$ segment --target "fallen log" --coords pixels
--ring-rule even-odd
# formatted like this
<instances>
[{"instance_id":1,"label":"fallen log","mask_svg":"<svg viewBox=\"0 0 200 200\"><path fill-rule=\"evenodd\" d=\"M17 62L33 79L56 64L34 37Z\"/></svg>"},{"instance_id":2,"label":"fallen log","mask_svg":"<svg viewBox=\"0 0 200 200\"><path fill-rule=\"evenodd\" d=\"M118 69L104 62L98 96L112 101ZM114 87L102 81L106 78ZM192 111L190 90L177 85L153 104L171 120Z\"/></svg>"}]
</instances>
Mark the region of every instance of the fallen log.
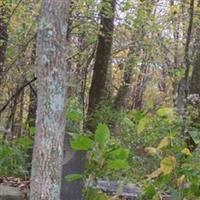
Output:
<instances>
[{"instance_id":1,"label":"fallen log","mask_svg":"<svg viewBox=\"0 0 200 200\"><path fill-rule=\"evenodd\" d=\"M124 184L121 182L112 181L98 180L96 186L96 188L110 195L117 195L122 198L125 199L130 200L134 200L138 199L141 193L141 191L139 187L133 184Z\"/></svg>"}]
</instances>

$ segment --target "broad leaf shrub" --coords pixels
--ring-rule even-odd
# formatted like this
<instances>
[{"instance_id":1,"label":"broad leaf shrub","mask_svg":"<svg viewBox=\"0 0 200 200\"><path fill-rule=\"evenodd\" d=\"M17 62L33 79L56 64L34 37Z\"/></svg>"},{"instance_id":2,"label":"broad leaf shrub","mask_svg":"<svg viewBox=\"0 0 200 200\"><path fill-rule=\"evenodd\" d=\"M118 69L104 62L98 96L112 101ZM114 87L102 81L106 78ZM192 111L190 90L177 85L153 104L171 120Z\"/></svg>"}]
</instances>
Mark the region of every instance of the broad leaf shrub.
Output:
<instances>
[{"instance_id":1,"label":"broad leaf shrub","mask_svg":"<svg viewBox=\"0 0 200 200\"><path fill-rule=\"evenodd\" d=\"M112 135L108 126L104 123L99 123L94 134L89 133L85 135L81 129L77 130L77 128L80 124L82 119L80 110L75 108L73 108L68 111L67 115L67 119L70 125L70 133L71 137L70 144L72 149L78 151L87 151L87 165L86 170L84 174L71 174L65 177L65 181L75 181L79 179L83 179L85 183L86 187L84 194L84 198L87 200L106 200L107 196L101 192L97 190L91 188L86 186L93 185L95 185L97 180L102 178L107 179L118 180L119 175L126 174L126 172L130 167L130 152L128 148L123 148L120 144Z\"/></svg>"},{"instance_id":2,"label":"broad leaf shrub","mask_svg":"<svg viewBox=\"0 0 200 200\"><path fill-rule=\"evenodd\" d=\"M157 161L150 166L146 165L145 171L146 176L140 179L140 182L143 187L143 194L142 199L162 199L162 196L168 194L170 195L172 199L177 200L189 199L194 200L200 199L200 162L198 149L194 152L190 152L185 143L185 138L181 134L182 121L178 115L170 108L161 108L150 118L151 124L147 120L145 125L138 123L139 129L140 130L142 126L142 133L146 134L146 132L151 135L156 135L158 139L154 138L151 143L151 139L145 136L149 140L145 141L146 146L144 149L145 153L143 156L147 158L145 163L152 163L152 160Z\"/></svg>"},{"instance_id":3,"label":"broad leaf shrub","mask_svg":"<svg viewBox=\"0 0 200 200\"><path fill-rule=\"evenodd\" d=\"M198 147L195 152L190 152L185 143L185 139L181 134L181 130L183 122L180 116L170 107L162 107L146 111L126 111L118 112L106 106L102 106L102 109L96 113L98 125L94 134L83 134L83 131L78 130L73 132L70 144L73 149L87 151L87 169L85 174L73 174L66 177L66 181L73 181L81 178L94 184L97 179L102 178L113 180L120 180L125 177L124 181L139 184L143 191L141 199L146 200L155 199L153 200L161 199L165 195L170 195L172 199L177 200L189 199L194 200L200 199L200 164L199 151ZM106 195L93 189L86 199L90 200L93 193L93 199L109 199ZM199 143L199 132L198 125L195 128L189 127L189 131L195 142ZM79 124L81 113L73 113L71 118L72 124Z\"/></svg>"},{"instance_id":4,"label":"broad leaf shrub","mask_svg":"<svg viewBox=\"0 0 200 200\"><path fill-rule=\"evenodd\" d=\"M120 144L113 140L110 135L110 131L106 124L99 124L95 132L94 137L90 136L87 136L83 134L74 134L70 142L72 149L80 151L87 151L87 156L88 164L87 170L85 175L81 176L76 174L67 176L66 180L70 179L70 181L72 177L79 177L87 179L90 178L92 182L99 178L107 177L116 178L112 176L119 171L125 171L130 168L129 161L129 149L120 147Z\"/></svg>"}]
</instances>

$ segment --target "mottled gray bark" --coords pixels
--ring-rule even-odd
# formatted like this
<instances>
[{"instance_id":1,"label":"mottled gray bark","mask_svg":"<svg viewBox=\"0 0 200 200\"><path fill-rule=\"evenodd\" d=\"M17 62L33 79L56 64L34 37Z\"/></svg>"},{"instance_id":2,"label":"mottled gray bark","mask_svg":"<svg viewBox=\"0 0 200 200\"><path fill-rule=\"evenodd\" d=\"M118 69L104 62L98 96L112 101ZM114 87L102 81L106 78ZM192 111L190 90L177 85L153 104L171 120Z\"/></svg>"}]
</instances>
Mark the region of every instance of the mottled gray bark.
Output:
<instances>
[{"instance_id":1,"label":"mottled gray bark","mask_svg":"<svg viewBox=\"0 0 200 200\"><path fill-rule=\"evenodd\" d=\"M66 83L67 81L66 66L66 58L65 60L66 53L65 46L66 42L67 24L66 16L67 2L66 0L42 0L41 13L39 18L39 22L37 38L37 79L37 93L38 97L37 104L36 127L36 134L34 146L31 177L31 185L30 200L59 200L60 198L61 180L63 156L63 144L65 128Z\"/></svg>"}]
</instances>

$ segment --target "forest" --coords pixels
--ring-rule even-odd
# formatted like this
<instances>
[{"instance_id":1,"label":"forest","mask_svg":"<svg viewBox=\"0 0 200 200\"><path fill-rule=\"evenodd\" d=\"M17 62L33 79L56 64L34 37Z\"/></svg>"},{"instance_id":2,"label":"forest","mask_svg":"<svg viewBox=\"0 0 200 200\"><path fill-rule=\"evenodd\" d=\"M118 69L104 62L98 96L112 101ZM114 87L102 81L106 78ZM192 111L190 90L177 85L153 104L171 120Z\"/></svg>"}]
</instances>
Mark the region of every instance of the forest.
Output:
<instances>
[{"instance_id":1,"label":"forest","mask_svg":"<svg viewBox=\"0 0 200 200\"><path fill-rule=\"evenodd\" d=\"M200 200L200 41L200 0L0 0L0 200Z\"/></svg>"}]
</instances>

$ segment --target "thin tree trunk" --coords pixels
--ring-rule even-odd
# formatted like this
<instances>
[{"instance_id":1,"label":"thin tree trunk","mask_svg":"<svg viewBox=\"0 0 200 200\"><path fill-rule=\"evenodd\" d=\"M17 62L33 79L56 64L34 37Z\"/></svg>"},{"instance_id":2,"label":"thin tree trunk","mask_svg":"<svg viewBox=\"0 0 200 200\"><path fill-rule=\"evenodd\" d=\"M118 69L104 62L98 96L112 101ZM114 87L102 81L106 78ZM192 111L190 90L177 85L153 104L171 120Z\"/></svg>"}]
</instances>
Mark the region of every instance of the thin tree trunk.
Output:
<instances>
[{"instance_id":1,"label":"thin tree trunk","mask_svg":"<svg viewBox=\"0 0 200 200\"><path fill-rule=\"evenodd\" d=\"M127 97L129 93L132 81L133 72L133 68L132 64L134 63L129 63L132 61L127 61L129 62L127 63L124 70L123 83L120 87L116 96L115 102L114 103L114 107L117 109L121 110L123 108L127 108ZM129 53L128 58L131 60L132 60L132 56L134 56L134 46L133 48L132 45L129 48Z\"/></svg>"},{"instance_id":2,"label":"thin tree trunk","mask_svg":"<svg viewBox=\"0 0 200 200\"><path fill-rule=\"evenodd\" d=\"M28 109L28 113L27 120L26 125L27 123L28 128L33 127L35 127L36 114L37 104L37 94L35 84L33 83L34 84L30 84L30 101ZM34 42L33 40L33 45L31 54L30 65L34 68L35 68L36 56L36 40L37 36L36 35Z\"/></svg>"},{"instance_id":3,"label":"thin tree trunk","mask_svg":"<svg viewBox=\"0 0 200 200\"><path fill-rule=\"evenodd\" d=\"M23 122L23 116L24 100L24 88L20 93L17 99L16 106L15 104L16 108L15 109L17 114L18 115L14 116L13 122L12 129L13 136L18 137L22 136L21 135L22 128ZM21 76L19 86L18 88L22 87L25 83L26 82L23 76L22 78Z\"/></svg>"},{"instance_id":4,"label":"thin tree trunk","mask_svg":"<svg viewBox=\"0 0 200 200\"><path fill-rule=\"evenodd\" d=\"M41 11L39 21L39 26L37 36L37 79L38 77L37 88L38 99L37 101L36 132L33 154L31 180L30 200L59 200L60 198L62 169L63 155L63 145L65 130L65 124L66 87L67 78L66 67L66 58L65 60L66 53L65 46L66 42L67 24L66 16L67 6L67 0L42 0Z\"/></svg>"},{"instance_id":5,"label":"thin tree trunk","mask_svg":"<svg viewBox=\"0 0 200 200\"><path fill-rule=\"evenodd\" d=\"M35 127L36 114L37 104L37 95L35 87L36 86L30 85L30 96L29 94L30 101L28 109L28 113L27 120L26 125L27 123L28 128Z\"/></svg>"},{"instance_id":6,"label":"thin tree trunk","mask_svg":"<svg viewBox=\"0 0 200 200\"><path fill-rule=\"evenodd\" d=\"M140 73L138 77L137 83L135 87L133 100L133 104L132 108L139 110L142 108L143 94L145 90L145 86L147 81L147 69L148 69L146 64L142 63L141 66Z\"/></svg>"},{"instance_id":7,"label":"thin tree trunk","mask_svg":"<svg viewBox=\"0 0 200 200\"><path fill-rule=\"evenodd\" d=\"M182 134L184 135L186 143L189 149L192 151L196 148L196 145L193 139L190 135L188 131L187 116L187 99L189 92L189 81L190 63L190 57L189 52L191 40L192 31L193 25L194 7L194 0L190 0L189 15L189 21L186 38L185 52L184 57L185 73L183 81L184 81L183 88L184 86L184 94L183 99L184 97L183 106L184 104L183 121L184 121L182 129Z\"/></svg>"},{"instance_id":8,"label":"thin tree trunk","mask_svg":"<svg viewBox=\"0 0 200 200\"><path fill-rule=\"evenodd\" d=\"M12 140L14 135L13 136L14 124L14 120L17 107L17 102L19 95L15 96L15 97L13 101L10 105L10 113L7 120L6 126L6 130L10 130L9 131L8 133L5 133L5 138L8 140ZM17 88L18 90L18 87Z\"/></svg>"},{"instance_id":9,"label":"thin tree trunk","mask_svg":"<svg viewBox=\"0 0 200 200\"><path fill-rule=\"evenodd\" d=\"M120 87L114 104L115 108L119 109L128 108L140 108L142 104L142 100L143 92L145 88L146 77L145 75L147 67L143 64L141 65L140 74L138 77L137 84L136 82L136 87L133 94L131 93L132 86L133 68L138 64L133 61L135 61L135 57L137 57L138 52L143 51L144 42L143 41L146 34L147 34L145 30L146 28L147 20L151 19L151 16L156 14L154 10L156 3L157 2L153 1L141 1L137 11L137 15L136 19L140 19L141 15L141 11L146 16L143 20L140 27L133 30L132 42L135 46L130 46L129 51L128 60L129 58L127 65L125 66L124 77L124 82ZM128 102L127 100L131 94L132 95L133 95L133 103ZM144 62L144 58L141 58L143 62Z\"/></svg>"},{"instance_id":10,"label":"thin tree trunk","mask_svg":"<svg viewBox=\"0 0 200 200\"><path fill-rule=\"evenodd\" d=\"M193 101L196 103L192 104L193 108L197 114L191 116L190 125L190 127L199 128L200 112L199 100L200 98L200 40L199 42L200 37L199 36L200 32L199 23L200 19L199 14L200 14L199 10L200 6L200 0L198 0L197 8L198 10L196 14L196 16L198 16L197 20L198 20L195 25L194 29L195 47L194 52L195 50L195 55L194 59L193 66L192 74L189 89L189 94L192 96L188 99L192 98L191 101L192 103ZM189 136L186 140L186 142L188 146L191 150L195 150L198 144L197 145L191 136Z\"/></svg>"}]
</instances>

